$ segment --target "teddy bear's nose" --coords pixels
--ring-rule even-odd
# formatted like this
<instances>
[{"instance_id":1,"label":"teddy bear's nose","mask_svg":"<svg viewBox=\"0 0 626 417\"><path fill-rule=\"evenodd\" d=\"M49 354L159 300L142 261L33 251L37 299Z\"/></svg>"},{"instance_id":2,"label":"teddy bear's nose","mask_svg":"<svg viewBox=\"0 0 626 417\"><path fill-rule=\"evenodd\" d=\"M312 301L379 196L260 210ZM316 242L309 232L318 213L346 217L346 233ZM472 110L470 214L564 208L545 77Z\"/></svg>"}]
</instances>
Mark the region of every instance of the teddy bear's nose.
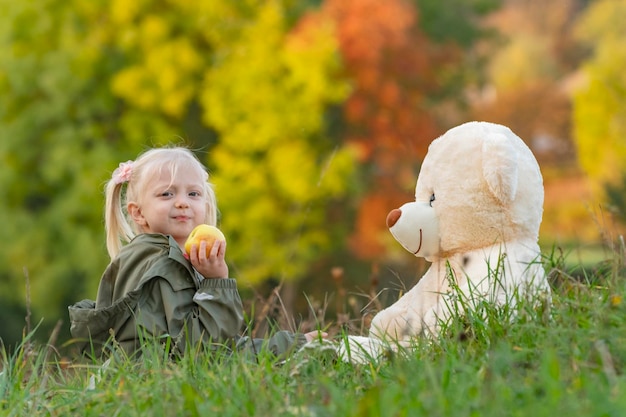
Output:
<instances>
[{"instance_id":1,"label":"teddy bear's nose","mask_svg":"<svg viewBox=\"0 0 626 417\"><path fill-rule=\"evenodd\" d=\"M401 216L402 212L398 209L394 209L389 212L389 213L386 219L386 223L388 228L390 228L395 225L398 220Z\"/></svg>"}]
</instances>

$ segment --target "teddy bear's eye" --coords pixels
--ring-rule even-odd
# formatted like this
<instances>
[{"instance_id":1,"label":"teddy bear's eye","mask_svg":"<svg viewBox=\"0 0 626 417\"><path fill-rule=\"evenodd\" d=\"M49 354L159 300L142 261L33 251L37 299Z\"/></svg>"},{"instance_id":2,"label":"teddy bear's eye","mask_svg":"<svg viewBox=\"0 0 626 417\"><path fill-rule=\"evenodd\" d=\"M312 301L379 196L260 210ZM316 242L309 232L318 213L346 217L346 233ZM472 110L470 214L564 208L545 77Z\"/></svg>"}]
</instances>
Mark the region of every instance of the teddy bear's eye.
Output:
<instances>
[{"instance_id":1,"label":"teddy bear's eye","mask_svg":"<svg viewBox=\"0 0 626 417\"><path fill-rule=\"evenodd\" d=\"M432 204L435 200L435 194L433 193L430 198L430 201L429 201L431 208L432 206Z\"/></svg>"}]
</instances>

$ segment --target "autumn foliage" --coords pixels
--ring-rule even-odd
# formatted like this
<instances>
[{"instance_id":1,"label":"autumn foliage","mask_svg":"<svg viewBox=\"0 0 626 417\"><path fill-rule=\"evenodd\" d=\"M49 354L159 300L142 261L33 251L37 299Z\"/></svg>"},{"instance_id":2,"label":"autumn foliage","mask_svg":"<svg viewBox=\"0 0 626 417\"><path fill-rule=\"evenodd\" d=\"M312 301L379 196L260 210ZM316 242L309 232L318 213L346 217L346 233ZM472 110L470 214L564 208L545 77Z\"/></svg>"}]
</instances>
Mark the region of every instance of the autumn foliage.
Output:
<instances>
[{"instance_id":1,"label":"autumn foliage","mask_svg":"<svg viewBox=\"0 0 626 417\"><path fill-rule=\"evenodd\" d=\"M624 124L625 0L556 0L325 0L311 1L75 0L16 1L0 0L0 177L0 216L9 220L0 231L0 314L7 298L24 300L24 274L33 276L32 301L35 316L66 317L66 305L83 296L93 296L108 258L102 241L102 185L115 167L149 147L178 142L191 146L208 167L218 195L220 226L229 240L228 257L241 284L272 280L313 281L322 293L330 287L318 281L337 262L346 270L346 280L363 278L356 270L406 255L389 234L385 222L387 212L412 198L417 175L428 144L446 129L472 118L500 122L511 126L536 152L544 170L567 165L577 174L576 182L546 183L546 221L578 233L588 215L578 185L584 174L596 183L594 196L623 196ZM550 192L561 187L578 200L578 209ZM617 210L624 204L613 198Z\"/></svg>"},{"instance_id":2,"label":"autumn foliage","mask_svg":"<svg viewBox=\"0 0 626 417\"><path fill-rule=\"evenodd\" d=\"M322 7L322 13L333 21L346 77L351 80L352 91L342 107L346 125L344 140L357 148L359 162L370 169L365 170L365 180L368 185L368 192L362 199L358 207L354 233L350 240L353 251L362 257L377 257L384 251L385 216L390 209L411 198L416 173L427 146L438 132L433 114L428 107L428 97L436 93L440 87L438 72L455 61L457 50L453 47L435 46L420 30L418 12L412 4L403 0L327 0Z\"/></svg>"}]
</instances>

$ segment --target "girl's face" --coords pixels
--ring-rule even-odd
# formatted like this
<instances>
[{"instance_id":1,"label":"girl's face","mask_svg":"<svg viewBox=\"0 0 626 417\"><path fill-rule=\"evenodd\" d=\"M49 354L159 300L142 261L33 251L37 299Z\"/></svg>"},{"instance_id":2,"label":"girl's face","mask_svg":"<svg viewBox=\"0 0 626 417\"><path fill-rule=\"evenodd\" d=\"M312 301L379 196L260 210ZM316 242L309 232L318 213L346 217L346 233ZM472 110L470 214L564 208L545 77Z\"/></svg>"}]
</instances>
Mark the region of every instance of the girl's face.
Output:
<instances>
[{"instance_id":1,"label":"girl's face","mask_svg":"<svg viewBox=\"0 0 626 417\"><path fill-rule=\"evenodd\" d=\"M143 233L159 233L172 236L182 248L188 236L194 227L204 222L207 214L207 197L204 193L204 183L202 175L192 166L180 164L174 178L169 169L163 169L152 178L147 180L145 187L137 202L131 201L127 205L128 212Z\"/></svg>"}]
</instances>

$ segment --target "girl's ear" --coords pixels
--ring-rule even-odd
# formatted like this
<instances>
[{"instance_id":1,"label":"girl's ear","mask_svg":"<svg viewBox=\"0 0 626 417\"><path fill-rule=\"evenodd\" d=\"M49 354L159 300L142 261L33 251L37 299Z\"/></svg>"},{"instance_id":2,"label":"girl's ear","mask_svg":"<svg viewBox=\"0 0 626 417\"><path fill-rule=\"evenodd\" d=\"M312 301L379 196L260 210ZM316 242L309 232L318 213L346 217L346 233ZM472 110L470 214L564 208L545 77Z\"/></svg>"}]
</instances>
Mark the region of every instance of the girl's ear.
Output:
<instances>
[{"instance_id":1,"label":"girl's ear","mask_svg":"<svg viewBox=\"0 0 626 417\"><path fill-rule=\"evenodd\" d=\"M144 226L146 225L146 221L141 209L137 203L133 202L128 202L127 206L127 210L130 216L135 223L139 226Z\"/></svg>"}]
</instances>

